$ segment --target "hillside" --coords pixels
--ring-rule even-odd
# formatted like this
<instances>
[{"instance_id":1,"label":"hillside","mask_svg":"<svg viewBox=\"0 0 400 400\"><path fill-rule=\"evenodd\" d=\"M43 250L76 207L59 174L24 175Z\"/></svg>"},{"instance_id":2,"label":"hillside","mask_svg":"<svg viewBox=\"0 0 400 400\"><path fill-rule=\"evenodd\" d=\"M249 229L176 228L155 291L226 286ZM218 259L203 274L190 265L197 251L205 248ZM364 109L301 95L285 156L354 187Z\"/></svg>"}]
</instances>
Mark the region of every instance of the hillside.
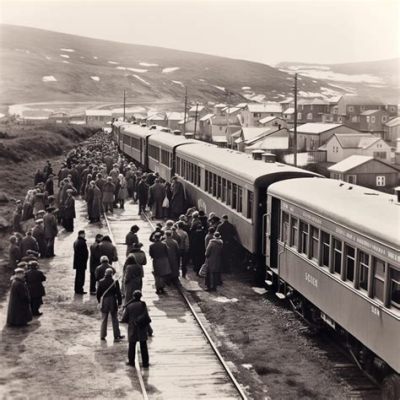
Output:
<instances>
[{"instance_id":1,"label":"hillside","mask_svg":"<svg viewBox=\"0 0 400 400\"><path fill-rule=\"evenodd\" d=\"M269 100L281 100L291 93L293 80L290 75L264 64L156 47L119 43L76 36L31 28L7 25L0 25L0 50L1 70L0 81L1 105L46 101L114 101L121 99L123 90L127 90L130 102L136 101L140 104L153 101L183 102L184 85L188 86L190 99L198 101L226 101L229 93L231 102L242 101L257 95L260 100L265 96ZM305 93L319 93L324 86L329 93L334 91L325 82L304 78L300 86Z\"/></svg>"},{"instance_id":2,"label":"hillside","mask_svg":"<svg viewBox=\"0 0 400 400\"><path fill-rule=\"evenodd\" d=\"M391 59L378 61L338 64L310 64L298 62L284 62L280 63L276 66L280 71L291 73L297 72L301 75L305 77L326 80L331 86L343 89L351 93L357 93L361 95L378 97L387 102L396 104L400 103L400 59Z\"/></svg>"}]
</instances>

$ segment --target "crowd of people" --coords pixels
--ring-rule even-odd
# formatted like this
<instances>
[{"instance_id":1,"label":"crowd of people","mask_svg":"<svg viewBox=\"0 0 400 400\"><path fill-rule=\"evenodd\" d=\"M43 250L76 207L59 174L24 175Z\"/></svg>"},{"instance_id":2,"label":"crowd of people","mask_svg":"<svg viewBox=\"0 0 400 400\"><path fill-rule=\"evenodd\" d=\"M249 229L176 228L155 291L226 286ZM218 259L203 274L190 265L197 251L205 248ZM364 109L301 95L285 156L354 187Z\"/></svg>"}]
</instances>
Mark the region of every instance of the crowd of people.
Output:
<instances>
[{"instance_id":1,"label":"crowd of people","mask_svg":"<svg viewBox=\"0 0 400 400\"><path fill-rule=\"evenodd\" d=\"M138 203L139 214L144 213L158 221L149 239L151 243L147 252L151 258L157 295L164 295L167 286L180 285L180 279L185 279L190 265L198 276L204 277L206 290L215 291L222 283L222 272L229 272L239 239L234 225L229 222L227 214L219 217L213 213L206 215L204 211L186 207L186 197L184 187L177 177L166 183L157 173L146 173L123 157L105 132L92 137L84 146L80 146L69 152L58 174L58 191L54 187L54 174L50 161L34 175L34 189L29 189L23 202L17 202L13 218L14 233L10 238L9 258L11 267L15 270L11 287L7 324L14 326L26 325L35 316L41 315L39 310L45 291L42 283L47 279L39 267L40 258L55 257L54 242L61 224L66 232L74 232L75 206L75 197L79 196L86 201L87 217L90 223L100 222L103 214L113 213L116 208L124 209L127 200ZM143 281L147 259L140 240L139 225L132 225L126 236L126 255L120 277L112 264L118 261L117 251L109 236L98 233L88 248L84 231L80 230L73 246L74 255L75 283L74 288L76 295L84 295L86 270L89 262L90 284L89 293L97 297L102 316L100 334L101 340L106 340L108 316L112 321L114 340L119 341L124 338L119 329L118 310L123 305L122 322L129 323L128 336L129 341L128 364L135 365L135 342L140 342L143 366L148 366L149 362L146 340L152 333L151 322L145 302L141 301ZM23 221L34 219L34 228L23 230Z\"/></svg>"}]
</instances>

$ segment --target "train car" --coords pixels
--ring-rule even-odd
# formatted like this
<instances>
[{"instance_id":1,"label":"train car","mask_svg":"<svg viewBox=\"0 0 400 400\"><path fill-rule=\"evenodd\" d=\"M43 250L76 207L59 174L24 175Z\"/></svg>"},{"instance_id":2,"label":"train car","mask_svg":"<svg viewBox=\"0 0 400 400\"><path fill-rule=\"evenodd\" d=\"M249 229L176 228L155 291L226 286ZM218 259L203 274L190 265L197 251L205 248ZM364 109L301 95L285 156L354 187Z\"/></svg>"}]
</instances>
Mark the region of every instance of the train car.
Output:
<instances>
[{"instance_id":1,"label":"train car","mask_svg":"<svg viewBox=\"0 0 400 400\"><path fill-rule=\"evenodd\" d=\"M187 139L183 136L175 135L158 130L158 133L149 137L148 144L148 167L150 171L157 172L164 180L170 181L172 176L175 174L175 161L176 149L181 146L196 143L194 140ZM157 130L153 131L157 133Z\"/></svg>"},{"instance_id":2,"label":"train car","mask_svg":"<svg viewBox=\"0 0 400 400\"><path fill-rule=\"evenodd\" d=\"M117 143L119 147L122 146L122 141L120 141L120 131L122 126L127 125L129 126L133 124L127 122L115 120L112 124L112 137L115 143Z\"/></svg>"},{"instance_id":3,"label":"train car","mask_svg":"<svg viewBox=\"0 0 400 400\"><path fill-rule=\"evenodd\" d=\"M160 133L156 130L151 130L147 127L140 126L136 124L131 124L129 125L121 125L120 130L119 147L122 152L127 155L133 159L146 170L149 168L148 163L148 141L150 136Z\"/></svg>"},{"instance_id":4,"label":"train car","mask_svg":"<svg viewBox=\"0 0 400 400\"><path fill-rule=\"evenodd\" d=\"M256 259L257 267L257 282L264 284L265 276L265 266L263 254L265 254L263 232L267 214L266 191L269 185L280 180L299 177L316 176L314 173L280 163L269 163L259 160L254 160L247 154L202 143L197 143L186 146L181 146L176 149L176 173L184 183L190 203L207 212L214 211L219 215L228 214L230 220L237 228L242 245Z\"/></svg>"},{"instance_id":5,"label":"train car","mask_svg":"<svg viewBox=\"0 0 400 400\"><path fill-rule=\"evenodd\" d=\"M346 332L349 347L356 362L372 375L384 381L384 393L397 393L397 396L388 398L398 399L400 395L400 228L400 203L391 195L335 180L302 178L278 182L268 188L268 207L270 211L266 232L267 252L266 264L273 281L279 289L279 297L288 297L296 310L313 323L326 323L337 330Z\"/></svg>"}]
</instances>

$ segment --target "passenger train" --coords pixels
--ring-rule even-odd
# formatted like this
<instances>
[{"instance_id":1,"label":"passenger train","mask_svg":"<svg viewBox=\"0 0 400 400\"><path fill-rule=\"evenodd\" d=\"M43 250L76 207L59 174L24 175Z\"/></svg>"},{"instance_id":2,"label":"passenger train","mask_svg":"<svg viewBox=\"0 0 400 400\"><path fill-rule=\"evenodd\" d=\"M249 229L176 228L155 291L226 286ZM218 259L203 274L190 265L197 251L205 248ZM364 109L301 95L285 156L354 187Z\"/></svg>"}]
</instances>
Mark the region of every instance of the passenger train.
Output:
<instances>
[{"instance_id":1,"label":"passenger train","mask_svg":"<svg viewBox=\"0 0 400 400\"><path fill-rule=\"evenodd\" d=\"M351 355L362 369L383 384L384 399L400 400L400 205L394 196L340 181L323 178L311 172L283 164L254 160L249 155L169 133L160 128L151 128L116 121L113 126L114 139L118 144L121 151L147 170L156 171L166 180L177 174L184 185L190 203L207 212L214 211L219 215L228 214L230 220L237 228L242 245L255 258L257 280L274 289L279 298L287 298L297 312L313 325L327 325L345 335Z\"/></svg>"}]
</instances>

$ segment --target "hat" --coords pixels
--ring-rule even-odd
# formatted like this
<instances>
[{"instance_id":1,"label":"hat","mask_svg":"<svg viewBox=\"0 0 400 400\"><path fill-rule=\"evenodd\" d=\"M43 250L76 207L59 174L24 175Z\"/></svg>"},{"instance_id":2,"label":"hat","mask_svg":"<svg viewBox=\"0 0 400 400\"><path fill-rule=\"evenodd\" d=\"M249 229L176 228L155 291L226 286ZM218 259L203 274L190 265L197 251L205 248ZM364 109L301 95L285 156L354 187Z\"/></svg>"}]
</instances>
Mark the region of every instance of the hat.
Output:
<instances>
[{"instance_id":1,"label":"hat","mask_svg":"<svg viewBox=\"0 0 400 400\"><path fill-rule=\"evenodd\" d=\"M36 219L35 222L36 223L43 223L43 218L38 218L40 219Z\"/></svg>"},{"instance_id":2,"label":"hat","mask_svg":"<svg viewBox=\"0 0 400 400\"><path fill-rule=\"evenodd\" d=\"M15 274L20 273L25 273L25 270L22 268L17 268L14 270Z\"/></svg>"},{"instance_id":3,"label":"hat","mask_svg":"<svg viewBox=\"0 0 400 400\"><path fill-rule=\"evenodd\" d=\"M136 299L140 299L142 296L142 294L140 290L134 290L133 295L134 298Z\"/></svg>"},{"instance_id":4,"label":"hat","mask_svg":"<svg viewBox=\"0 0 400 400\"><path fill-rule=\"evenodd\" d=\"M28 266L36 266L36 268L39 264L38 261L34 260L32 260L28 262Z\"/></svg>"},{"instance_id":5,"label":"hat","mask_svg":"<svg viewBox=\"0 0 400 400\"><path fill-rule=\"evenodd\" d=\"M105 255L103 255L102 257L101 255L100 262L109 262L109 258Z\"/></svg>"},{"instance_id":6,"label":"hat","mask_svg":"<svg viewBox=\"0 0 400 400\"><path fill-rule=\"evenodd\" d=\"M156 232L154 236L156 239L160 239L162 237L162 233L158 232Z\"/></svg>"},{"instance_id":7,"label":"hat","mask_svg":"<svg viewBox=\"0 0 400 400\"><path fill-rule=\"evenodd\" d=\"M66 193L67 192L68 193L72 193L75 191L72 189L67 189Z\"/></svg>"},{"instance_id":8,"label":"hat","mask_svg":"<svg viewBox=\"0 0 400 400\"><path fill-rule=\"evenodd\" d=\"M43 210L40 210L36 213L39 214L44 214L45 212L45 210L41 209Z\"/></svg>"},{"instance_id":9,"label":"hat","mask_svg":"<svg viewBox=\"0 0 400 400\"><path fill-rule=\"evenodd\" d=\"M219 232L215 232L214 235L215 238L220 238L221 236Z\"/></svg>"},{"instance_id":10,"label":"hat","mask_svg":"<svg viewBox=\"0 0 400 400\"><path fill-rule=\"evenodd\" d=\"M23 269L27 266L27 263L24 261L22 261L18 263L17 266L18 268Z\"/></svg>"},{"instance_id":11,"label":"hat","mask_svg":"<svg viewBox=\"0 0 400 400\"><path fill-rule=\"evenodd\" d=\"M114 272L115 271L111 268L107 268L105 271L105 276L112 276Z\"/></svg>"}]
</instances>

